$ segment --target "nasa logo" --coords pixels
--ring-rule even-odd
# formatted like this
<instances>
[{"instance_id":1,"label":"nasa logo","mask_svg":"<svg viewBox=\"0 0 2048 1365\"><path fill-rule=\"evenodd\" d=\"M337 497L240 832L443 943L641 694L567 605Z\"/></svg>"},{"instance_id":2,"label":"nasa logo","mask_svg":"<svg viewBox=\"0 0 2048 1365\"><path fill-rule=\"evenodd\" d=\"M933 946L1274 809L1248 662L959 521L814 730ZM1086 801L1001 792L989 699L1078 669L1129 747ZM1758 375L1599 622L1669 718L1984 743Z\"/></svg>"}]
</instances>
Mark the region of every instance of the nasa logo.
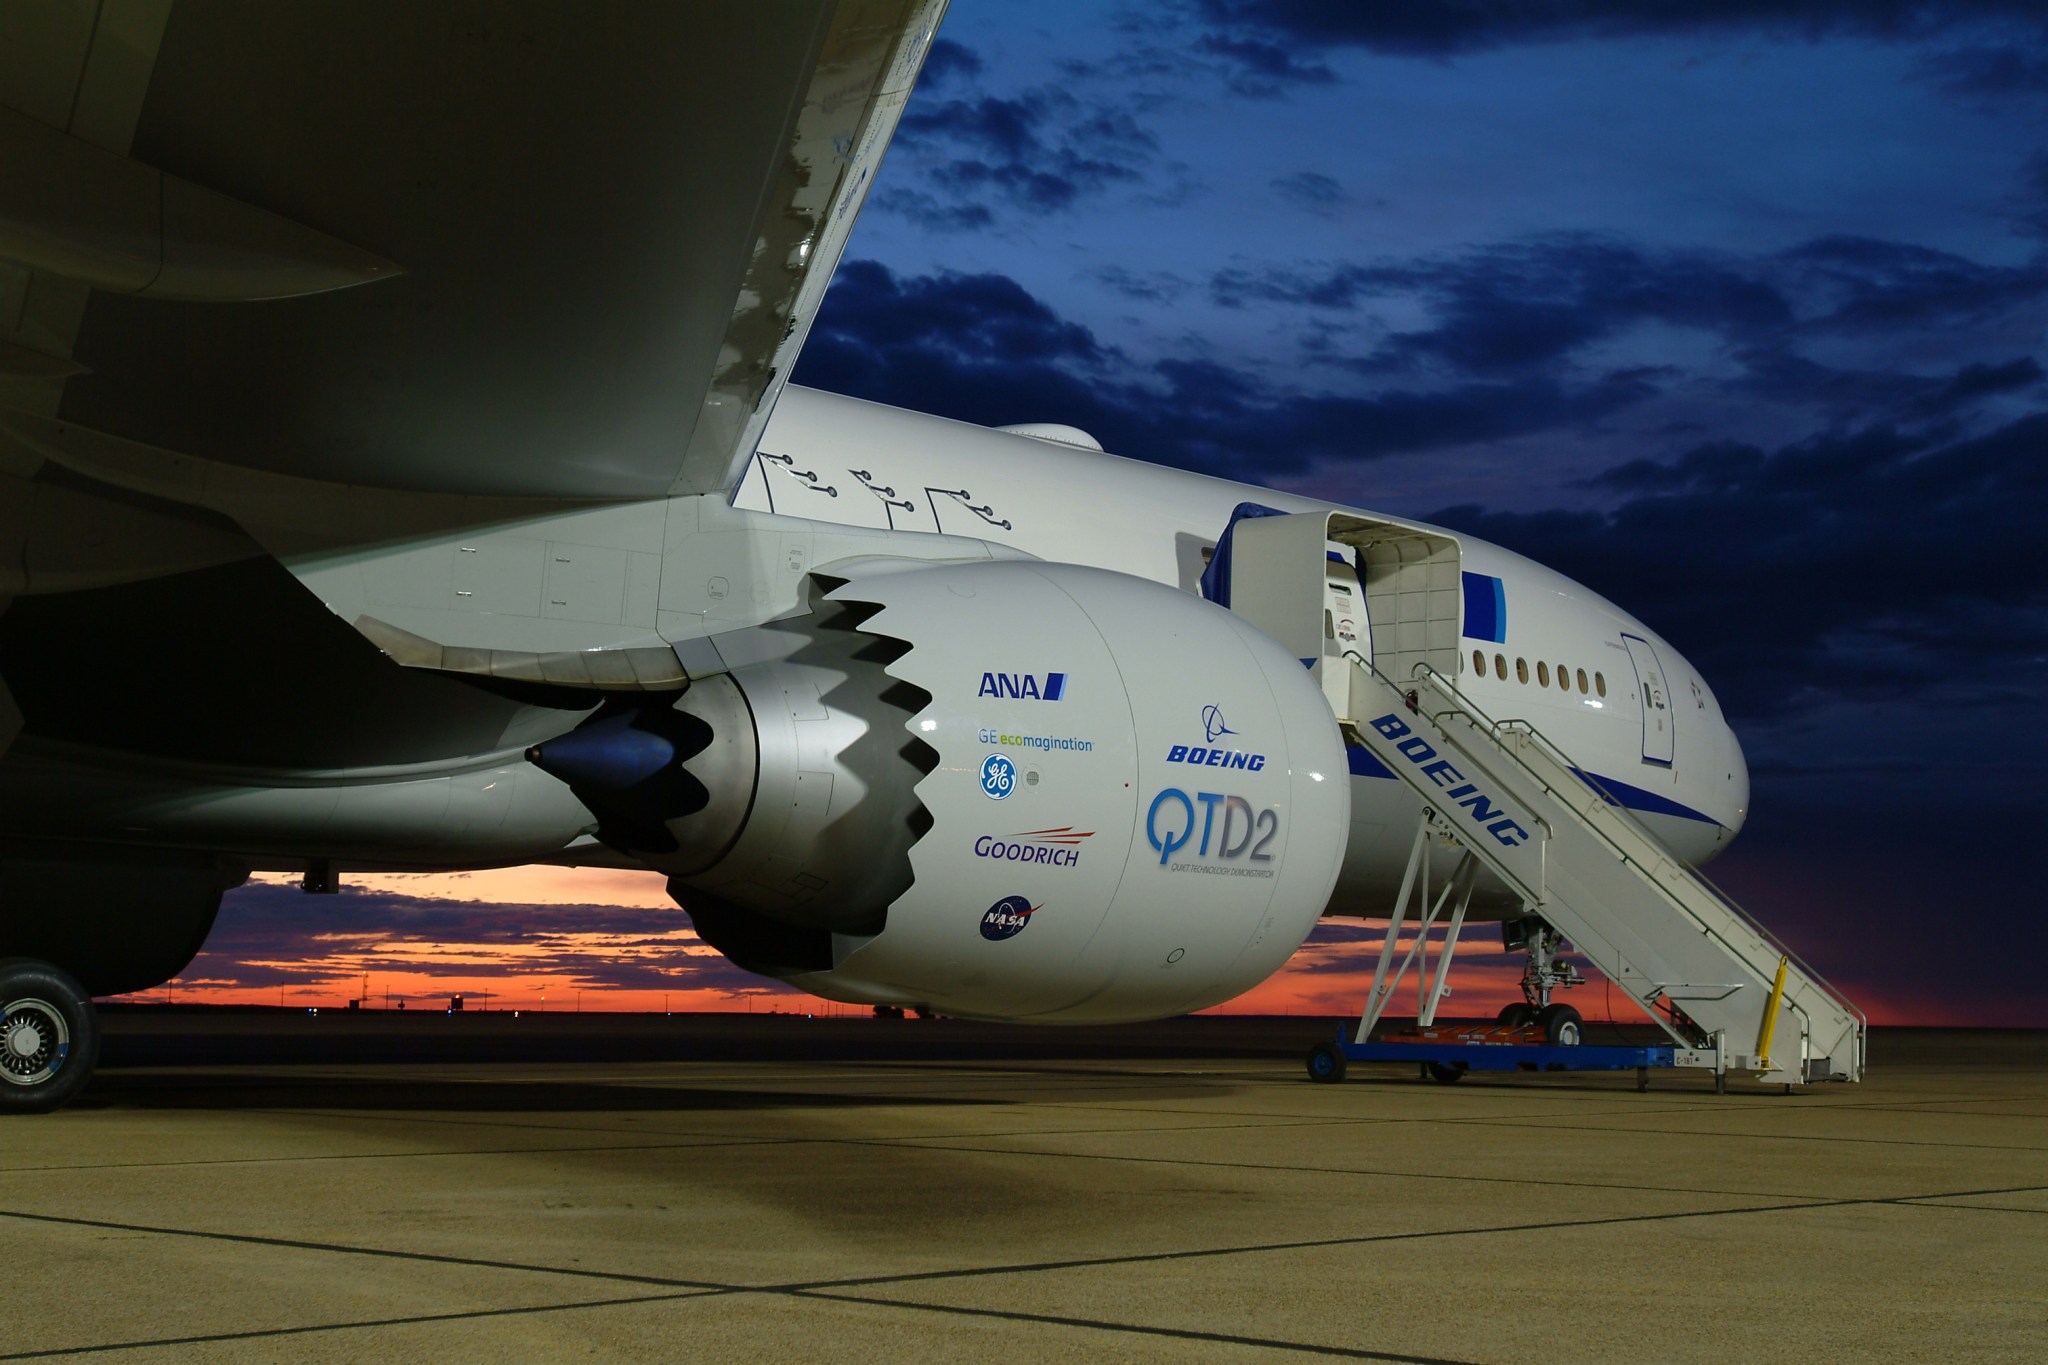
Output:
<instances>
[{"instance_id":1,"label":"nasa logo","mask_svg":"<svg viewBox=\"0 0 2048 1365\"><path fill-rule=\"evenodd\" d=\"M1171 745L1165 758L1167 762L1255 771L1263 770L1267 761L1264 754L1216 746L1216 741L1223 736L1233 736L1239 733L1228 727L1218 706L1210 704L1203 707L1200 718L1207 742L1205 746L1179 744Z\"/></svg>"},{"instance_id":2,"label":"nasa logo","mask_svg":"<svg viewBox=\"0 0 2048 1365\"><path fill-rule=\"evenodd\" d=\"M1171 786L1159 792L1149 805L1145 827L1150 846L1159 853L1159 864L1172 870L1270 877L1273 854L1270 847L1279 830L1280 822L1276 808L1257 810L1243 796L1205 792L1189 793ZM1176 862L1174 856L1193 842L1199 824L1200 841L1192 858ZM1198 820L1194 806L1201 804L1204 810Z\"/></svg>"},{"instance_id":3,"label":"nasa logo","mask_svg":"<svg viewBox=\"0 0 2048 1365\"><path fill-rule=\"evenodd\" d=\"M1032 905L1026 896L1005 896L987 909L981 919L979 927L981 936L990 941L1001 941L1014 937L1028 925L1031 918L1043 905Z\"/></svg>"},{"instance_id":4,"label":"nasa logo","mask_svg":"<svg viewBox=\"0 0 2048 1365\"><path fill-rule=\"evenodd\" d=\"M1016 775L1013 761L1006 754L995 753L987 756L981 765L980 776L981 788L985 795L996 800L1006 799L1014 790Z\"/></svg>"},{"instance_id":5,"label":"nasa logo","mask_svg":"<svg viewBox=\"0 0 2048 1365\"><path fill-rule=\"evenodd\" d=\"M1068 674L1061 672L1052 672L1041 675L1026 673L984 672L981 676L977 697L1057 702L1063 699Z\"/></svg>"},{"instance_id":6,"label":"nasa logo","mask_svg":"<svg viewBox=\"0 0 2048 1365\"><path fill-rule=\"evenodd\" d=\"M985 834L978 837L972 846L976 857L997 860L1044 864L1061 867L1077 866L1083 841L1093 837L1094 831L1080 831L1069 826L1026 832L1009 836Z\"/></svg>"}]
</instances>

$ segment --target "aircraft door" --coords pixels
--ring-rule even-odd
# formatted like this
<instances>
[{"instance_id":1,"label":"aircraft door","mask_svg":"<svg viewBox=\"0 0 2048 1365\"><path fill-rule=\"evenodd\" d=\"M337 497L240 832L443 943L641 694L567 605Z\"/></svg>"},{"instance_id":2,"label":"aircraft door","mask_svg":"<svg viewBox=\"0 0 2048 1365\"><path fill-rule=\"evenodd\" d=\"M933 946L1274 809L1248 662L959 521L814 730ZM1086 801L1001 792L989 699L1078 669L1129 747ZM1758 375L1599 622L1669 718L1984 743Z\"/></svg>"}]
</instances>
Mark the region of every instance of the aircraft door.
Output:
<instances>
[{"instance_id":1,"label":"aircraft door","mask_svg":"<svg viewBox=\"0 0 2048 1365\"><path fill-rule=\"evenodd\" d=\"M1642 761L1670 767L1674 756L1673 714L1663 669L1649 642L1624 633L1621 638L1628 653L1637 678L1642 728Z\"/></svg>"},{"instance_id":2,"label":"aircraft door","mask_svg":"<svg viewBox=\"0 0 2048 1365\"><path fill-rule=\"evenodd\" d=\"M1341 657L1354 651L1368 665L1373 658L1365 598L1350 548L1333 542L1327 545L1324 614L1325 653Z\"/></svg>"}]
</instances>

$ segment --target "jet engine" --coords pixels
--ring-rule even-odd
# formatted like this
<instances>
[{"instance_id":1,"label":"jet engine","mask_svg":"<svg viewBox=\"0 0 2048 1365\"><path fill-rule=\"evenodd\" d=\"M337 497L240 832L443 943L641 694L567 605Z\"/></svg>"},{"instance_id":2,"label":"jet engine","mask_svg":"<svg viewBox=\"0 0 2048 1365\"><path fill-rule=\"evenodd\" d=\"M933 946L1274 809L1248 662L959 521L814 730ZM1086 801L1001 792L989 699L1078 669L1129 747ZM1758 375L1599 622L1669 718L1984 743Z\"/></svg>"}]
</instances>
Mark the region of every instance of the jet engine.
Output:
<instances>
[{"instance_id":1,"label":"jet engine","mask_svg":"<svg viewBox=\"0 0 2048 1365\"><path fill-rule=\"evenodd\" d=\"M835 1000L925 1007L965 1016L1083 1022L1159 1017L1217 1004L1264 980L1301 944L1326 906L1343 856L1350 804L1344 749L1329 708L1299 660L1225 609L1139 578L1078 566L1012 560L930 566L887 561L857 566L814 584L810 614L714 638L729 673L697 682L673 705L610 708L529 755L599 813L601 838L671 875L670 888L707 941L741 965Z\"/></svg>"}]
</instances>

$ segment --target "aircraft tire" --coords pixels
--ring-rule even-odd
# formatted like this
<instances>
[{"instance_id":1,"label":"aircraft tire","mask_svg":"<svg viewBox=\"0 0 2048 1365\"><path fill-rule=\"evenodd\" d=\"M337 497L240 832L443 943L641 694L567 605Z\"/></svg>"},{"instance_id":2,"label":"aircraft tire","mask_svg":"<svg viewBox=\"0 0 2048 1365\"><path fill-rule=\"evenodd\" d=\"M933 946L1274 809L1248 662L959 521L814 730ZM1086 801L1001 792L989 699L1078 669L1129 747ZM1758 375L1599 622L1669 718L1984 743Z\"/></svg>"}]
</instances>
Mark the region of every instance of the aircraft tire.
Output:
<instances>
[{"instance_id":1,"label":"aircraft tire","mask_svg":"<svg viewBox=\"0 0 2048 1365\"><path fill-rule=\"evenodd\" d=\"M19 958L0 960L0 1113L47 1113L69 1102L87 1084L98 1057L99 1033L94 1005L80 984L67 973L45 962Z\"/></svg>"},{"instance_id":2,"label":"aircraft tire","mask_svg":"<svg viewBox=\"0 0 2048 1365\"><path fill-rule=\"evenodd\" d=\"M1509 1027L1525 1027L1535 1022L1535 1012L1525 1002L1515 1002L1503 1007L1496 1016L1497 1025Z\"/></svg>"},{"instance_id":3,"label":"aircraft tire","mask_svg":"<svg viewBox=\"0 0 2048 1365\"><path fill-rule=\"evenodd\" d=\"M1427 1072L1433 1080L1443 1084L1452 1084L1464 1079L1467 1069L1464 1065L1432 1062L1427 1064Z\"/></svg>"},{"instance_id":4,"label":"aircraft tire","mask_svg":"<svg viewBox=\"0 0 2048 1365\"><path fill-rule=\"evenodd\" d=\"M1553 1046L1577 1046L1583 1041L1583 1021L1578 1011L1569 1005L1553 1004L1542 1010L1535 1021L1543 1030L1546 1044Z\"/></svg>"},{"instance_id":5,"label":"aircraft tire","mask_svg":"<svg viewBox=\"0 0 2048 1365\"><path fill-rule=\"evenodd\" d=\"M1317 1043L1310 1051L1307 1058L1307 1067L1310 1080L1321 1083L1335 1083L1343 1081L1347 1067L1347 1059L1335 1043L1325 1041Z\"/></svg>"}]
</instances>

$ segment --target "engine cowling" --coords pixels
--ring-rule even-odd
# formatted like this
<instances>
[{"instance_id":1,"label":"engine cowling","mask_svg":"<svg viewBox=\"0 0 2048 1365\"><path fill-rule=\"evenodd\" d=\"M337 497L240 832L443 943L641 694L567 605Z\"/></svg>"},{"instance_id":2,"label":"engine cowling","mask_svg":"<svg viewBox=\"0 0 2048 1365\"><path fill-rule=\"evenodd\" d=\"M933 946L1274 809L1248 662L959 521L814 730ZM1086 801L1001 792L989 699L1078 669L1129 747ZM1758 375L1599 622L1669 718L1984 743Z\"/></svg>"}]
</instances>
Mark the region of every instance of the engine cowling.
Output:
<instances>
[{"instance_id":1,"label":"engine cowling","mask_svg":"<svg viewBox=\"0 0 2048 1365\"><path fill-rule=\"evenodd\" d=\"M1275 642L1224 609L1146 580L1079 566L1000 560L937 566L876 566L822 592L811 615L717 640L732 671L728 683L695 685L661 725L686 733L677 751L689 783L663 778L669 811L614 824L638 830L635 856L672 872L671 888L708 941L744 965L832 999L920 1006L962 1016L1080 1022L1161 1017L1221 1002L1264 980L1301 944L1326 906L1342 860L1350 806L1345 756L1334 720L1309 674Z\"/></svg>"}]
</instances>

